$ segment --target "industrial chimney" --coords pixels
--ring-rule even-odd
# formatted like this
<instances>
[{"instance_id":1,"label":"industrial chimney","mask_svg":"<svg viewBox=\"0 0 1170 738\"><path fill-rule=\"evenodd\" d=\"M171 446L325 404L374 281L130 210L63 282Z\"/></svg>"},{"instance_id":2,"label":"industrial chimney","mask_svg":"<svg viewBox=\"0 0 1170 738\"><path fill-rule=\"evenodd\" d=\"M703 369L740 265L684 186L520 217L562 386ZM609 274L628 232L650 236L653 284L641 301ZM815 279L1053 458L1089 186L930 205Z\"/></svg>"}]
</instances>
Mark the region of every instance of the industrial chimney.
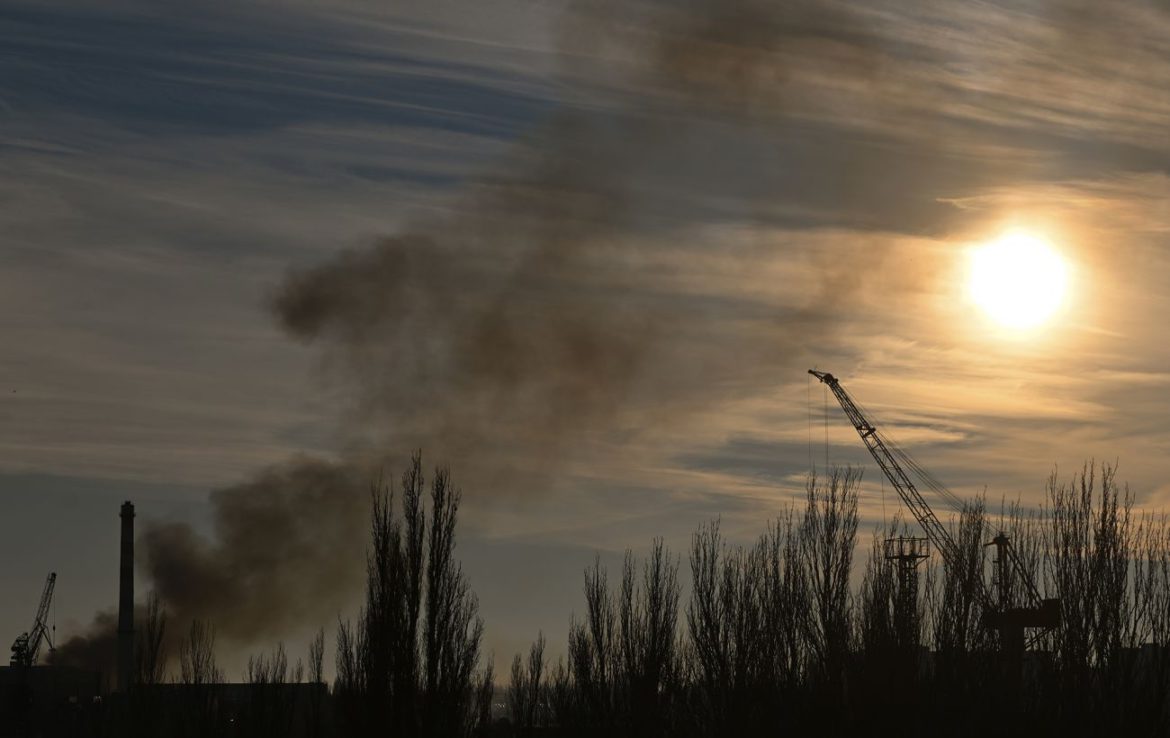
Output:
<instances>
[{"instance_id":1,"label":"industrial chimney","mask_svg":"<svg viewBox=\"0 0 1170 738\"><path fill-rule=\"evenodd\" d=\"M129 690L132 684L134 671L134 506L130 501L125 501L121 507L121 541L119 607L117 639L117 686L120 691L125 692Z\"/></svg>"}]
</instances>

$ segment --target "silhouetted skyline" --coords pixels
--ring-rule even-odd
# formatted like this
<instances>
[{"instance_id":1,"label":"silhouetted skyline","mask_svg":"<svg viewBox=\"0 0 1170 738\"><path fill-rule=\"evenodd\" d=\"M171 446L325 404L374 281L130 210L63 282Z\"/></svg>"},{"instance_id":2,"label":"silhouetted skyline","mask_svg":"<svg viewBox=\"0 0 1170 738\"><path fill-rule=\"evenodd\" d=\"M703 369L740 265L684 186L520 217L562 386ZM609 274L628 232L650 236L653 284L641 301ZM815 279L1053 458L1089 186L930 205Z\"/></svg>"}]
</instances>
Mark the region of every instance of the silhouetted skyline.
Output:
<instances>
[{"instance_id":1,"label":"silhouetted skyline","mask_svg":"<svg viewBox=\"0 0 1170 738\"><path fill-rule=\"evenodd\" d=\"M221 637L259 646L301 642L359 605L370 482L422 447L427 464L447 464L464 495L459 553L487 624L483 645L502 664L543 630L556 654L595 551L616 571L624 548L661 536L680 552L697 526L720 516L729 539L746 542L801 496L810 463L870 463L855 435L804 370L815 365L842 376L902 443L959 495L1040 503L1051 468L1078 469L1084 458L1117 459L1140 507L1166 506L1167 381L1162 315L1167 313L1170 15L1143 2L1017 4L764 2L454 3L223 4L17 0L0 9L8 74L0 76L2 381L0 558L5 559L0 635L24 631L47 572L59 572L55 619L60 637L81 630L117 597L117 504L135 501L140 535L138 593L161 581L167 601L222 618ZM1041 235L1068 267L1068 294L1047 324L1014 333L994 323L968 295L968 251L1017 231ZM893 517L897 504L869 464L858 498L863 532ZM281 554L276 560L252 547L263 533Z\"/></svg>"}]
</instances>

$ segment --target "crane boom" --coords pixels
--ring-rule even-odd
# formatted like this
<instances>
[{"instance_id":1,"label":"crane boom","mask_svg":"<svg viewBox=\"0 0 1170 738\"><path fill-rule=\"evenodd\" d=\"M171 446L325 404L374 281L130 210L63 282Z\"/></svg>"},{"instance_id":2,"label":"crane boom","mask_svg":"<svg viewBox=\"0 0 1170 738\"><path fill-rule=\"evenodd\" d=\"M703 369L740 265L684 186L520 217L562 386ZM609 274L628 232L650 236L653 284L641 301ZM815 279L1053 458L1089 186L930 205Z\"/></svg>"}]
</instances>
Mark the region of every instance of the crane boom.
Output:
<instances>
[{"instance_id":1,"label":"crane boom","mask_svg":"<svg viewBox=\"0 0 1170 738\"><path fill-rule=\"evenodd\" d=\"M12 646L12 656L11 663L15 666L31 666L35 664L42 643L48 640L53 647L49 635L48 620L48 615L55 586L56 575L53 571L47 577L32 628L27 632L17 637Z\"/></svg>"},{"instance_id":2,"label":"crane boom","mask_svg":"<svg viewBox=\"0 0 1170 738\"><path fill-rule=\"evenodd\" d=\"M876 428L864 415L846 391L832 374L809 369L810 374L816 377L832 391L853 426L882 471L935 547L940 551L947 563L957 567L959 563L959 550L952 538L922 496L913 482L878 434Z\"/></svg>"},{"instance_id":3,"label":"crane boom","mask_svg":"<svg viewBox=\"0 0 1170 738\"><path fill-rule=\"evenodd\" d=\"M996 545L998 552L999 602L993 601L980 575L970 584L984 610L984 622L999 631L1004 648L1019 652L1025 648L1024 627L1050 629L1057 626L1061 616L1059 599L1043 599L1028 575L1005 534L1001 531L989 545ZM875 426L862 412L837 379L831 373L809 370L809 374L816 377L831 390L871 455L930 540L953 571L963 571L960 549L919 492L913 481L879 435ZM1007 570L1010 566L1024 584L1030 603L1024 606L1013 606L1007 593Z\"/></svg>"}]
</instances>

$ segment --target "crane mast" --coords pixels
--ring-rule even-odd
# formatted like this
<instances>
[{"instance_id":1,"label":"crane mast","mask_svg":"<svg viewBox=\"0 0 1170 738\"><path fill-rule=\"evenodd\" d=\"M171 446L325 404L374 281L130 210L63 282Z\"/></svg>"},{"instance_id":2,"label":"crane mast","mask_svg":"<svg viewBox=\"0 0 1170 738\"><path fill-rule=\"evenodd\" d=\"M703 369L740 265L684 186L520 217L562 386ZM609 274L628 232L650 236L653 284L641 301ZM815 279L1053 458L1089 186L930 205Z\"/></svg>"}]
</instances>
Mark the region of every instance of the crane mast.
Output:
<instances>
[{"instance_id":1,"label":"crane mast","mask_svg":"<svg viewBox=\"0 0 1170 738\"><path fill-rule=\"evenodd\" d=\"M1007 536L1001 532L989 544L997 547L997 578L1000 590L999 603L993 602L980 577L971 583L985 612L985 623L999 631L1005 649L1022 651L1024 647L1023 629L1027 627L1050 629L1060 622L1060 602L1055 599L1042 599L1035 585L1027 575ZM932 543L940 552L947 564L957 571L962 571L960 550L947 530L941 523L901 464L879 435L875 426L862 412L837 379L831 373L808 370L830 389L877 464ZM1009 568L1017 574L1023 583L1030 600L1029 606L1014 607L1008 602L1007 585Z\"/></svg>"},{"instance_id":2,"label":"crane mast","mask_svg":"<svg viewBox=\"0 0 1170 738\"><path fill-rule=\"evenodd\" d=\"M52 645L48 625L48 614L55 586L56 574L54 572L49 574L46 580L36 615L33 626L29 631L18 636L11 647L12 652L11 665L29 667L35 664L42 642L48 641L51 649Z\"/></svg>"}]
</instances>

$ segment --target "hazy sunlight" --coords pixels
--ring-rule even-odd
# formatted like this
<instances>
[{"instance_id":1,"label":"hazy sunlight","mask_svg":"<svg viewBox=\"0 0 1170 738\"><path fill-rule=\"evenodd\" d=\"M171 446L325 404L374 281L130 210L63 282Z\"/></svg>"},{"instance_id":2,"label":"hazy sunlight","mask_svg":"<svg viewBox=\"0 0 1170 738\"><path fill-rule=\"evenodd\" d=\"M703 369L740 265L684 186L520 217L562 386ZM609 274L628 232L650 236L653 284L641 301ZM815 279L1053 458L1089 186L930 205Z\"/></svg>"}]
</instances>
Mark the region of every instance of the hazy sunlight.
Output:
<instances>
[{"instance_id":1,"label":"hazy sunlight","mask_svg":"<svg viewBox=\"0 0 1170 738\"><path fill-rule=\"evenodd\" d=\"M1019 232L1011 232L974 250L971 259L969 290L972 300L993 320L1003 326L1017 330L1037 327L1047 321L1063 304L1067 285L1068 269L1064 260L1048 243L1031 235Z\"/></svg>"}]
</instances>

